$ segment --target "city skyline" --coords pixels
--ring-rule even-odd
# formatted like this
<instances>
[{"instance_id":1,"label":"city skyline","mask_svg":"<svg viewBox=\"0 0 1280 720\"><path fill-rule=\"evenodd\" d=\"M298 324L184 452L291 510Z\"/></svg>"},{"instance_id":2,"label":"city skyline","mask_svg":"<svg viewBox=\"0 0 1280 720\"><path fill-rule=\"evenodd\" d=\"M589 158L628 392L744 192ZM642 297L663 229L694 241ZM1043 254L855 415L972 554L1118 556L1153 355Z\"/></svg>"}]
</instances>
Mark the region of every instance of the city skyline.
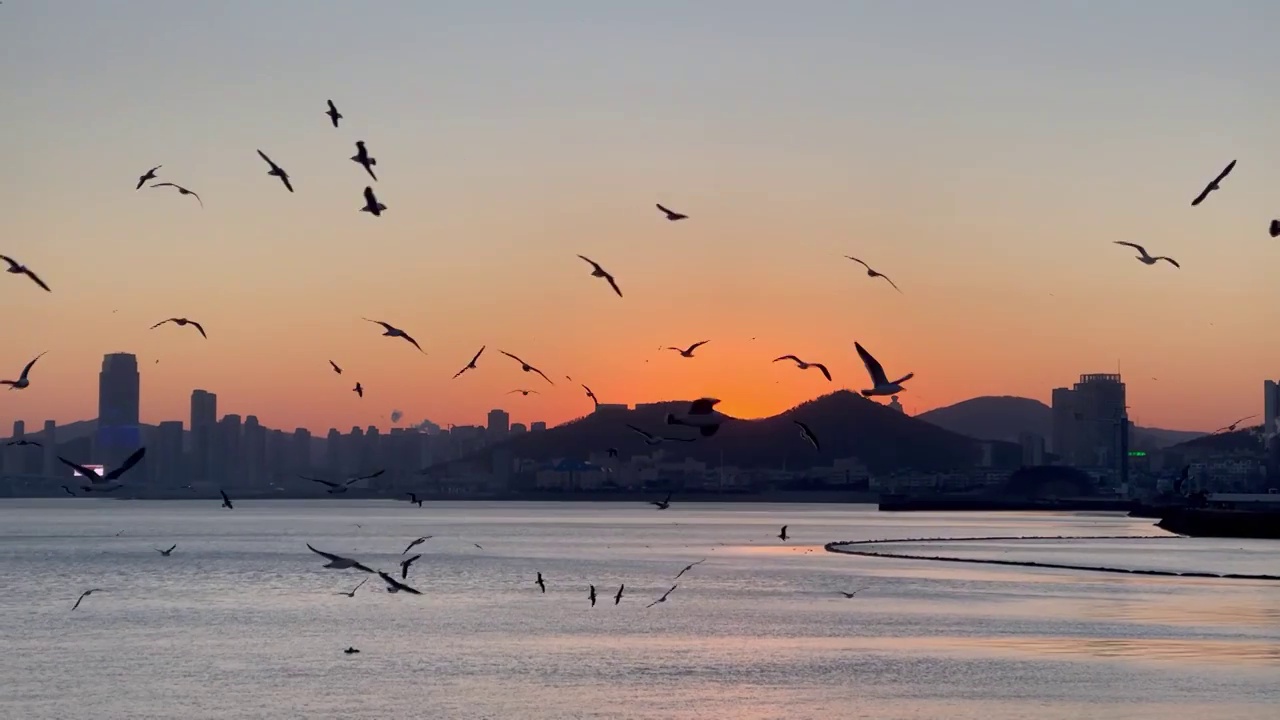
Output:
<instances>
[{"instance_id":1,"label":"city skyline","mask_svg":"<svg viewBox=\"0 0 1280 720\"><path fill-rule=\"evenodd\" d=\"M0 81L28 93L9 113L0 189L7 198L5 252L38 271L54 292L5 276L0 291L9 313L0 374L13 373L45 349L27 390L3 394L0 422L87 419L93 412L91 369L104 352L136 352L147 376L141 414L149 422L182 416L190 388L208 388L274 427L367 427L395 408L441 423L476 423L506 392L531 382L495 350L512 351L546 370L559 385L526 404L553 425L591 410L577 385L584 381L605 402L635 403L712 395L731 416L764 417L835 389L865 386L855 339L888 365L916 373L901 400L913 415L975 396L1009 394L1049 401L1049 389L1082 372L1123 372L1135 414L1146 426L1208 430L1259 409L1257 380L1278 375L1273 241L1265 237L1280 179L1268 40L1280 10L1265 2L1096 7L990 1L933 8L925 22L908 3L818 3L802 14L770 3L649 4L642 9L563 1L540 6L386 3L370 8L295 2L198 5L146 2L125 12L88 3L69 16L43 4L6 4L0 42L12 51ZM358 212L364 171L347 159L358 139L378 158L383 218ZM161 163L160 177L200 192L205 208L175 193L133 187L138 174ZM1183 268L1142 266L1113 241L1134 241L1179 259ZM830 365L835 383L769 363L788 352ZM428 355L383 337L361 317L384 319L414 334ZM1240 166L1201 207L1188 202L1228 160ZM615 274L625 299L589 275L575 254L587 254ZM258 147L292 172L296 195L265 175ZM843 254L861 256L903 288L872 281ZM186 328L150 326L174 315L203 322L209 340ZM655 349L711 339L693 360ZM482 344L489 347L477 370L449 380ZM348 27L378 25L377 41L347 38ZM345 113L339 130L322 115L329 97ZM652 205L660 202L691 217L669 224ZM404 67L448 67L449 72L406 75ZM1233 53L1187 52L1229 42ZM655 20L668 9L681 25Z\"/></svg>"}]
</instances>

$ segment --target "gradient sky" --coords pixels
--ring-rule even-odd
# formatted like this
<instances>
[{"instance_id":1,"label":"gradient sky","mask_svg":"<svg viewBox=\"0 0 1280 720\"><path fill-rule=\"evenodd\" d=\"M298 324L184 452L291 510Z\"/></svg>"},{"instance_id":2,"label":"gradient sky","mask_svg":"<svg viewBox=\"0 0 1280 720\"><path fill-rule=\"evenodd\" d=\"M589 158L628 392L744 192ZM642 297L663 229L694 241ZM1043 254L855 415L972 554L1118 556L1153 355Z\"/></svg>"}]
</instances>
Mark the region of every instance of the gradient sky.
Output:
<instances>
[{"instance_id":1,"label":"gradient sky","mask_svg":"<svg viewBox=\"0 0 1280 720\"><path fill-rule=\"evenodd\" d=\"M1262 380L1280 375L1280 243L1265 232L1280 210L1280 66L1275 57L1276 2L869 2L323 1L8 1L0 5L0 87L5 88L0 251L30 265L55 289L50 296L17 276L0 276L0 375L10 378L42 350L29 390L0 394L0 423L93 418L102 354L131 351L141 358L143 420L187 419L192 388L217 392L220 413L254 414L272 428L387 425L392 408L440 423L479 424L489 408L506 407L516 421L565 421L591 409L570 374L610 403L715 395L729 415L767 416L834 388L867 386L852 343L860 340L893 372L916 372L902 401L914 413L986 393L1048 398L1083 372L1123 372L1134 419L1145 425L1208 430L1261 410ZM358 212L366 176L348 157L362 138L378 161L383 218ZM162 163L161 177L201 192L206 208L165 189L134 191L137 175ZM836 382L769 361L786 352L830 365ZM1184 265L1145 267L1114 240L1140 242ZM382 318L414 334L426 358L359 318ZM615 274L626 296L619 300L574 254L589 255ZM1233 157L1239 167L1203 206L1190 199ZM292 174L297 192L289 195L253 151L260 147ZM496 353L499 348L519 354L558 380L554 389ZM904 294L868 277L842 254L858 255L895 279ZM205 323L208 342L187 328L149 326L175 314ZM693 361L656 348L711 340ZM347 117L336 131L322 113L331 97ZM449 379L485 343L479 371ZM653 202L689 213L690 221L667 223ZM543 396L504 396L516 387L541 388Z\"/></svg>"}]
</instances>

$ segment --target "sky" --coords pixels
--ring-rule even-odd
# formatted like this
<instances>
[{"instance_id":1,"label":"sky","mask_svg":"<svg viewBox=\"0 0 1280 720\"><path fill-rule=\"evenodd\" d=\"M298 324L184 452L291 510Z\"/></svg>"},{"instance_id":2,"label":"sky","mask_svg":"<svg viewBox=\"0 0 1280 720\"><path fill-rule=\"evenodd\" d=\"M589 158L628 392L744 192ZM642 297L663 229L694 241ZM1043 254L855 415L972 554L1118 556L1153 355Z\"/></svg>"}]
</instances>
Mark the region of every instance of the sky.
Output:
<instances>
[{"instance_id":1,"label":"sky","mask_svg":"<svg viewBox=\"0 0 1280 720\"><path fill-rule=\"evenodd\" d=\"M1210 430L1261 410L1263 379L1280 377L1280 240L1267 237L1268 221L1280 217L1280 73L1273 42L1280 6L1271 2L851 2L601 2L238 0L210 3L9 0L0 6L5 132L0 135L0 251L32 267L54 290L46 294L20 276L0 275L0 376L11 379L40 351L29 389L0 393L0 426L94 418L102 354L128 351L140 357L143 422L188 418L191 389L217 392L220 413L253 414L271 428L389 427L392 408L443 424L478 424L498 406L519 422L562 422L590 412L581 382L606 403L715 396L730 416L764 417L835 389L868 387L854 341L874 352L890 374L916 373L900 399L912 414L984 394L1041 398L1085 373L1122 372L1133 417L1140 425ZM377 159L382 218L359 212L367 176L350 158L359 139ZM138 175L161 163L160 177L200 192L206 207L167 188L134 190ZM835 381L770 360L786 353L829 365ZM1137 242L1182 264L1145 266L1116 241ZM1201 207L1189 202L1232 158L1240 164ZM426 356L361 318L384 319L415 336ZM575 256L590 256L618 278L620 299ZM296 194L268 175L257 148L290 171ZM208 341L189 328L150 325L176 315L203 322ZM556 385L523 373L501 348L545 370ZM869 277L844 255L862 257L903 289ZM710 340L691 360L657 348ZM653 206L659 201L691 217L671 224ZM346 117L336 130L323 113L330 98ZM478 370L450 379L483 344Z\"/></svg>"}]
</instances>

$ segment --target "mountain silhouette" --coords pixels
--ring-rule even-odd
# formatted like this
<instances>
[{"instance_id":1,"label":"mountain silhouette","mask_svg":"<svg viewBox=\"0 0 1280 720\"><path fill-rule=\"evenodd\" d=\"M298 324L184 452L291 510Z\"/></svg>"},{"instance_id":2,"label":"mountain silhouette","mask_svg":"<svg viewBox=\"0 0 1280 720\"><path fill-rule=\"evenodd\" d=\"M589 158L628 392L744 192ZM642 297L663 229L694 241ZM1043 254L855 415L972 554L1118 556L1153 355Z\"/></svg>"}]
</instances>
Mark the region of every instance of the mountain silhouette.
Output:
<instances>
[{"instance_id":1,"label":"mountain silhouette","mask_svg":"<svg viewBox=\"0 0 1280 720\"><path fill-rule=\"evenodd\" d=\"M802 468L830 464L833 459L856 457L875 473L904 469L927 470L949 470L976 466L983 455L980 442L926 423L844 390L815 399L770 418L727 421L715 436L690 443L665 443L659 446L671 461L689 457L713 465L723 464L746 468ZM513 457L543 462L564 458L584 458L615 446L622 457L652 454L654 448L625 426L630 424L664 437L698 437L692 429L664 424L666 413L687 411L688 401L644 405L634 410L603 409L585 417L536 434L526 434L497 445ZM819 453L802 438L794 419L808 424L823 445ZM1017 447L998 443L995 460L1016 463Z\"/></svg>"},{"instance_id":2,"label":"mountain silhouette","mask_svg":"<svg viewBox=\"0 0 1280 720\"><path fill-rule=\"evenodd\" d=\"M1029 432L1052 439L1052 408L1039 400L1014 396L982 396L919 414L917 418L953 432L977 439L1017 442L1020 433ZM1158 428L1132 427L1129 445L1134 448L1150 450L1161 449L1202 436L1202 432L1170 430Z\"/></svg>"}]
</instances>

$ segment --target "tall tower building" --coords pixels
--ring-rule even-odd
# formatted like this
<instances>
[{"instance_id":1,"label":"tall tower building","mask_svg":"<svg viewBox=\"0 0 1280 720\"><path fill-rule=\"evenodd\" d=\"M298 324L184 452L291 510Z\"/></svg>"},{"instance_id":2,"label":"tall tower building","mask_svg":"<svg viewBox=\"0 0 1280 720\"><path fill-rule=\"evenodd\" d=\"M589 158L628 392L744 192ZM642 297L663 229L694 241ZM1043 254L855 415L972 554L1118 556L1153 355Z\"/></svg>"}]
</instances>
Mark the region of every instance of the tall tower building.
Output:
<instances>
[{"instance_id":1,"label":"tall tower building","mask_svg":"<svg viewBox=\"0 0 1280 720\"><path fill-rule=\"evenodd\" d=\"M310 431L305 428L298 428L294 430L289 460L286 470L290 473L309 473L312 467L311 451L312 437Z\"/></svg>"},{"instance_id":2,"label":"tall tower building","mask_svg":"<svg viewBox=\"0 0 1280 720\"><path fill-rule=\"evenodd\" d=\"M1082 467L1107 468L1120 471L1127 460L1124 436L1127 431L1126 388L1119 374L1091 374L1082 376L1072 389L1058 388L1053 391L1053 450L1069 464Z\"/></svg>"},{"instance_id":3,"label":"tall tower building","mask_svg":"<svg viewBox=\"0 0 1280 720\"><path fill-rule=\"evenodd\" d=\"M136 356L128 353L113 353L104 356L99 378L98 418L94 454L97 462L110 467L116 466L143 444L139 421L140 381Z\"/></svg>"},{"instance_id":4,"label":"tall tower building","mask_svg":"<svg viewBox=\"0 0 1280 720\"><path fill-rule=\"evenodd\" d=\"M240 472L242 473L246 485L256 489L266 484L266 480L268 468L268 434L266 428L260 424L257 417L249 414L244 420L243 433L243 450L241 454Z\"/></svg>"},{"instance_id":5,"label":"tall tower building","mask_svg":"<svg viewBox=\"0 0 1280 720\"><path fill-rule=\"evenodd\" d=\"M505 438L510 431L510 416L506 411L499 409L493 409L488 414L487 433L491 441L497 441Z\"/></svg>"},{"instance_id":6,"label":"tall tower building","mask_svg":"<svg viewBox=\"0 0 1280 720\"><path fill-rule=\"evenodd\" d=\"M214 453L212 467L213 478L220 483L225 483L240 487L245 487L245 479L241 470L243 466L242 437L242 418L237 414L226 414L218 422L215 432Z\"/></svg>"},{"instance_id":7,"label":"tall tower building","mask_svg":"<svg viewBox=\"0 0 1280 720\"><path fill-rule=\"evenodd\" d=\"M184 484L187 479L184 472L183 453L183 422L175 421L162 421L154 431L148 453L151 463L153 482L161 487L172 487Z\"/></svg>"},{"instance_id":8,"label":"tall tower building","mask_svg":"<svg viewBox=\"0 0 1280 720\"><path fill-rule=\"evenodd\" d=\"M1265 380L1264 385L1264 433L1275 432L1280 429L1276 421L1280 419L1280 384L1272 380Z\"/></svg>"},{"instance_id":9,"label":"tall tower building","mask_svg":"<svg viewBox=\"0 0 1280 720\"><path fill-rule=\"evenodd\" d=\"M217 396L213 393L199 389L192 391L190 424L191 438L191 459L189 470L192 481L212 481L211 469L213 457L214 439L214 430L217 419Z\"/></svg>"},{"instance_id":10,"label":"tall tower building","mask_svg":"<svg viewBox=\"0 0 1280 720\"><path fill-rule=\"evenodd\" d=\"M46 477L55 477L60 463L56 461L58 450L57 441L56 424L55 420L45 420L41 440L43 447L41 470L41 474Z\"/></svg>"}]
</instances>

